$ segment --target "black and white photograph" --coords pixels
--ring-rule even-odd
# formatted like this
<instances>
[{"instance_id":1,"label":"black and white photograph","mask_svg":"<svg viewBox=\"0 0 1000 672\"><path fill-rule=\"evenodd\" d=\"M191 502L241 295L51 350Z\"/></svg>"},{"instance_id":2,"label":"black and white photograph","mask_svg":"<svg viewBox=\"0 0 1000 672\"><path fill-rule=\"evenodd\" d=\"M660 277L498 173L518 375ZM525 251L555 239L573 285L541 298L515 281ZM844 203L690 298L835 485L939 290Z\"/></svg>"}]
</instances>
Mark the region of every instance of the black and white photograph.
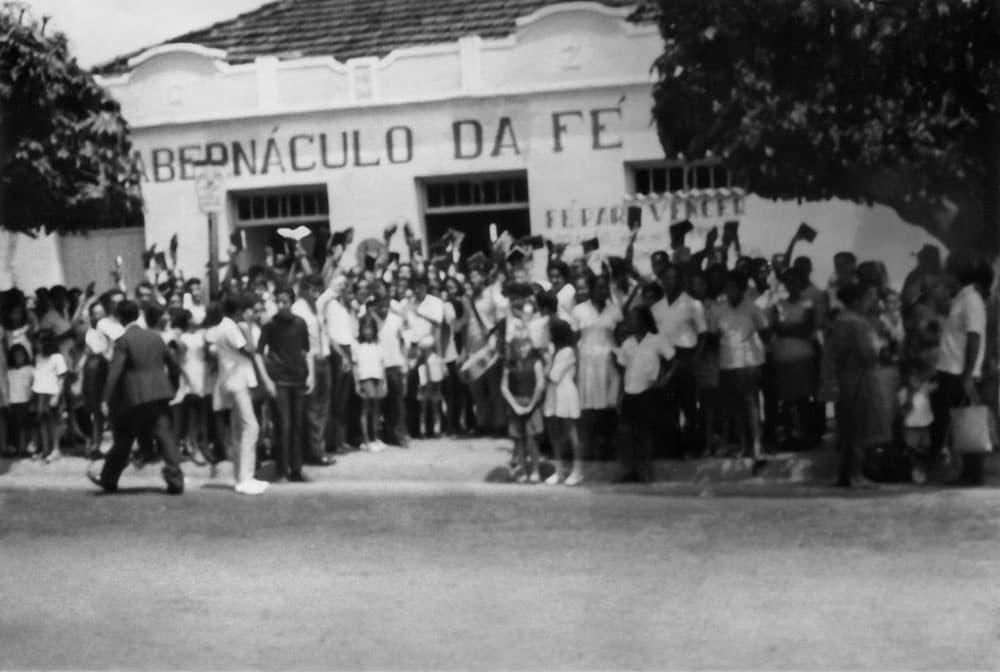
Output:
<instances>
[{"instance_id":1,"label":"black and white photograph","mask_svg":"<svg viewBox=\"0 0 1000 672\"><path fill-rule=\"evenodd\" d=\"M1000 14L998 0L0 0L0 670L992 670L1000 668Z\"/></svg>"}]
</instances>

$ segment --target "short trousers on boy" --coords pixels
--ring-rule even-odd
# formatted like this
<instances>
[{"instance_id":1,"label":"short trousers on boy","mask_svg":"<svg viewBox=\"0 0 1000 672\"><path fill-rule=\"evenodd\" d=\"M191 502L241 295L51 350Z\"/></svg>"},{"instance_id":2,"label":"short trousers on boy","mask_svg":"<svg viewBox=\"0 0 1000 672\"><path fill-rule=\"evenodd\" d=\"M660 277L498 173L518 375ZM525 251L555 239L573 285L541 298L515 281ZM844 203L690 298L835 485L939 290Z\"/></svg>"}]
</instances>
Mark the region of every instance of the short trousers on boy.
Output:
<instances>
[{"instance_id":1,"label":"short trousers on boy","mask_svg":"<svg viewBox=\"0 0 1000 672\"><path fill-rule=\"evenodd\" d=\"M544 433L544 422L541 409L537 408L526 416L515 416L512 411L508 411L509 415L508 422L508 433L511 439L521 439L538 436Z\"/></svg>"},{"instance_id":2,"label":"short trousers on boy","mask_svg":"<svg viewBox=\"0 0 1000 672\"><path fill-rule=\"evenodd\" d=\"M654 388L638 394L624 394L622 399L621 414L622 419L627 423L634 426L646 426L652 424L657 414L657 403L663 390Z\"/></svg>"},{"instance_id":3,"label":"short trousers on boy","mask_svg":"<svg viewBox=\"0 0 1000 672\"><path fill-rule=\"evenodd\" d=\"M366 379L359 382L357 388L358 395L361 399L378 400L385 398L387 389L385 381L380 379Z\"/></svg>"},{"instance_id":4,"label":"short trousers on boy","mask_svg":"<svg viewBox=\"0 0 1000 672\"><path fill-rule=\"evenodd\" d=\"M29 403L15 403L9 405L7 409L9 423L15 428L19 428L26 429L31 427L32 423L32 411Z\"/></svg>"},{"instance_id":5,"label":"short trousers on boy","mask_svg":"<svg viewBox=\"0 0 1000 672\"><path fill-rule=\"evenodd\" d=\"M443 399L442 388L442 384L439 382L432 382L430 383L422 384L418 387L417 394L417 399L421 401L440 401Z\"/></svg>"},{"instance_id":6,"label":"short trousers on boy","mask_svg":"<svg viewBox=\"0 0 1000 672\"><path fill-rule=\"evenodd\" d=\"M903 427L903 438L904 444L908 449L920 452L928 452L931 446L931 439L929 427L919 428Z\"/></svg>"}]
</instances>

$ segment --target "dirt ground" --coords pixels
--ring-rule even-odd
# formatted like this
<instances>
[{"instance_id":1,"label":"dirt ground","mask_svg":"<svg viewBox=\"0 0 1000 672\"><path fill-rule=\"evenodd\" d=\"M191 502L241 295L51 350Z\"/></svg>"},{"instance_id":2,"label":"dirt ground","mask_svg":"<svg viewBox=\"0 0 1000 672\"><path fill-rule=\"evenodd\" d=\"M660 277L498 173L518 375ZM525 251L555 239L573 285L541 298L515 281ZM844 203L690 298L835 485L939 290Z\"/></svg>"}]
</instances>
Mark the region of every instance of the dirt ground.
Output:
<instances>
[{"instance_id":1,"label":"dirt ground","mask_svg":"<svg viewBox=\"0 0 1000 672\"><path fill-rule=\"evenodd\" d=\"M1000 665L1000 496L996 489L925 491L901 488L845 497L829 489L571 489L426 480L393 481L337 480L275 487L262 498L239 498L219 483L194 484L183 498L170 498L147 487L155 478L117 496L98 495L82 478L18 481L9 474L0 481L0 669L621 669L736 668L995 669Z\"/></svg>"}]
</instances>

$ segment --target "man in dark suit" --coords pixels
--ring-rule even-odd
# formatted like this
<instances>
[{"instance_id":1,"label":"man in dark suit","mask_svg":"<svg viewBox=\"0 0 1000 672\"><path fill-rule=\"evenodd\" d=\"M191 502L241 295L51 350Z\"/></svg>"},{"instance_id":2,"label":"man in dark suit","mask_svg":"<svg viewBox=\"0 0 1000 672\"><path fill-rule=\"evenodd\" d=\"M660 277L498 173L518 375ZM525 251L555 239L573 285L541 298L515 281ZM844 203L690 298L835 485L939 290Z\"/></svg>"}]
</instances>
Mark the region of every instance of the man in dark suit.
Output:
<instances>
[{"instance_id":1,"label":"man in dark suit","mask_svg":"<svg viewBox=\"0 0 1000 672\"><path fill-rule=\"evenodd\" d=\"M182 494L185 480L180 465L180 455L172 432L169 402L175 393L168 377L168 369L176 374L181 369L158 333L142 327L139 323L139 307L134 301L123 301L118 306L116 312L121 324L125 325L125 333L115 341L113 357L104 391L102 407L106 416L113 420L113 444L99 477L88 473L92 481L108 493L116 491L121 473L127 465L132 445L135 440L150 442L155 439L161 449L164 465L162 472L169 494Z\"/></svg>"}]
</instances>

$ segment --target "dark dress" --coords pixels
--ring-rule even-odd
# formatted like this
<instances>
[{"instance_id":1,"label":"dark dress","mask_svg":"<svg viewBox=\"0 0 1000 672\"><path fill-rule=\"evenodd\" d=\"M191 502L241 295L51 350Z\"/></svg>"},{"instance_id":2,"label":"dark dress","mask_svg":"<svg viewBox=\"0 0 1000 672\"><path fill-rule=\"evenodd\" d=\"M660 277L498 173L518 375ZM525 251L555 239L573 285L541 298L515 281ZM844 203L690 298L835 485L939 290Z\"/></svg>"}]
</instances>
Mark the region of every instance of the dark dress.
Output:
<instances>
[{"instance_id":1,"label":"dark dress","mask_svg":"<svg viewBox=\"0 0 1000 672\"><path fill-rule=\"evenodd\" d=\"M865 448L889 442L892 437L892 411L879 375L879 339L875 329L868 318L850 310L842 310L833 324L831 350L836 373L838 392L836 411L838 442L846 458L853 459L850 469L852 477L858 475L860 468L860 452Z\"/></svg>"}]
</instances>

